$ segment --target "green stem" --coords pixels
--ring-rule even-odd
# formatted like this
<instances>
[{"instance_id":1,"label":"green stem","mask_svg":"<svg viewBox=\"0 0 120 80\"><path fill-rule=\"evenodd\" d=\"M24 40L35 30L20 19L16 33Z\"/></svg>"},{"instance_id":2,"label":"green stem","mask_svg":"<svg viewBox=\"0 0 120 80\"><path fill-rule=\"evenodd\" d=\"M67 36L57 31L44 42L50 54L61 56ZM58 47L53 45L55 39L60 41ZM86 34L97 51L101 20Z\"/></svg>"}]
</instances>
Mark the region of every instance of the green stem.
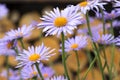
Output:
<instances>
[{"instance_id":1,"label":"green stem","mask_svg":"<svg viewBox=\"0 0 120 80\"><path fill-rule=\"evenodd\" d=\"M85 74L84 78L81 80L86 80L87 75L89 71L90 71L94 64L96 60L96 56L91 63Z\"/></svg>"},{"instance_id":2,"label":"green stem","mask_svg":"<svg viewBox=\"0 0 120 80\"><path fill-rule=\"evenodd\" d=\"M25 48L22 38L20 40L19 38L22 48L25 49Z\"/></svg>"},{"instance_id":3,"label":"green stem","mask_svg":"<svg viewBox=\"0 0 120 80\"><path fill-rule=\"evenodd\" d=\"M41 72L40 71L38 64L39 63L35 63L36 68L40 77L41 77L41 80L45 80L44 79Z\"/></svg>"},{"instance_id":4,"label":"green stem","mask_svg":"<svg viewBox=\"0 0 120 80\"><path fill-rule=\"evenodd\" d=\"M31 79L33 80L37 80L37 76L35 76Z\"/></svg>"},{"instance_id":5,"label":"green stem","mask_svg":"<svg viewBox=\"0 0 120 80\"><path fill-rule=\"evenodd\" d=\"M112 80L112 70L114 63L114 58L115 54L114 53L115 49L115 45L113 43L112 47L111 56L112 56L111 60L110 71L110 80Z\"/></svg>"},{"instance_id":6,"label":"green stem","mask_svg":"<svg viewBox=\"0 0 120 80\"><path fill-rule=\"evenodd\" d=\"M110 30L111 34L114 35L113 23L112 21L114 20L110 20L110 27L111 25Z\"/></svg>"},{"instance_id":7,"label":"green stem","mask_svg":"<svg viewBox=\"0 0 120 80\"><path fill-rule=\"evenodd\" d=\"M13 48L17 55L19 55L18 48L16 47L14 48Z\"/></svg>"},{"instance_id":8,"label":"green stem","mask_svg":"<svg viewBox=\"0 0 120 80\"><path fill-rule=\"evenodd\" d=\"M92 32L91 31L89 18L88 11L86 14L86 18L88 30L89 35L92 37Z\"/></svg>"},{"instance_id":9,"label":"green stem","mask_svg":"<svg viewBox=\"0 0 120 80\"><path fill-rule=\"evenodd\" d=\"M8 58L10 56L6 56L6 61L7 73L7 80L9 80L9 69Z\"/></svg>"},{"instance_id":10,"label":"green stem","mask_svg":"<svg viewBox=\"0 0 120 80\"><path fill-rule=\"evenodd\" d=\"M98 52L94 54L97 56L98 64L100 68L100 70L102 74L102 80L104 80L104 75L102 67L101 59L100 58L99 51L97 47L96 43L93 42L94 53L95 51ZM92 33L91 30L90 25L89 21L90 23L89 19L88 12L86 14L86 18L87 22L88 32L90 36L91 37L92 37Z\"/></svg>"},{"instance_id":11,"label":"green stem","mask_svg":"<svg viewBox=\"0 0 120 80\"><path fill-rule=\"evenodd\" d=\"M105 51L105 46L103 46L103 53L105 61L105 64L109 73L110 73L110 71L109 67L107 63L107 59Z\"/></svg>"},{"instance_id":12,"label":"green stem","mask_svg":"<svg viewBox=\"0 0 120 80\"><path fill-rule=\"evenodd\" d=\"M104 14L102 9L100 9L102 14L102 18L103 26L103 34L105 34L105 23Z\"/></svg>"},{"instance_id":13,"label":"green stem","mask_svg":"<svg viewBox=\"0 0 120 80\"><path fill-rule=\"evenodd\" d=\"M80 70L80 65L79 56L77 51L75 51L77 63L78 69L77 74L78 76L78 80L80 80L80 74L79 76Z\"/></svg>"},{"instance_id":14,"label":"green stem","mask_svg":"<svg viewBox=\"0 0 120 80\"><path fill-rule=\"evenodd\" d=\"M62 62L64 66L65 74L66 75L68 80L70 80L68 73L66 64L65 59L66 57L65 52L64 48L65 50L64 39L65 41L64 37L65 39L63 31L61 35L62 39Z\"/></svg>"}]
</instances>

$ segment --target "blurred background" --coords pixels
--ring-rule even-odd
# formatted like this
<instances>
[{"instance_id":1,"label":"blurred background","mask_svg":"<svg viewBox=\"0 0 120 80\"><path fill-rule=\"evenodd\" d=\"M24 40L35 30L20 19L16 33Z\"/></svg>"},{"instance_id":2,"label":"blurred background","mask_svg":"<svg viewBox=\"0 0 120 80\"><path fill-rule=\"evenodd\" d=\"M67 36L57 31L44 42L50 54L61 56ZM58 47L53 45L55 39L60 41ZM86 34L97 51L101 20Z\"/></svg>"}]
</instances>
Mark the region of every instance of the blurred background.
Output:
<instances>
[{"instance_id":1,"label":"blurred background","mask_svg":"<svg viewBox=\"0 0 120 80\"><path fill-rule=\"evenodd\" d=\"M79 3L81 1L85 1L83 0L0 0L0 4L5 4L9 10L8 16L7 16L1 20L0 21L0 38L4 37L5 33L6 32L12 29L16 29L19 27L20 27L25 24L27 25L39 23L41 22L40 17L45 14L45 11L49 11L53 10L53 8L59 7L60 9L64 9L66 6L71 5L75 5ZM61 48L59 47L60 41L60 37L59 39L54 36L47 36L49 37L44 37L42 38L42 42L44 42L46 46L54 48L56 48L55 52L58 53L53 57L49 59L51 60L47 62L43 61L44 64L47 65L52 65L51 67L54 69L56 74L59 75L63 75L64 71L63 64L62 66L61 60L61 56L58 50ZM77 73L77 63L75 57L74 52L73 52L68 53L71 54L67 60L66 62L68 67L69 73L71 80L77 80L76 71ZM31 45L41 45L40 34L42 34L41 29L35 29L34 31L33 29L32 35L28 38L24 40L24 43L26 47L30 46ZM87 58L86 50L83 50L79 51L79 56L81 72L81 76L83 76L89 65L88 56ZM86 80L102 80L102 78L99 70L97 66L95 64L95 66L89 73ZM114 62L116 67L115 66L115 70L117 73L120 73L120 63L119 58L120 60L119 50L117 47L115 53L115 58ZM15 70L15 66L17 65L17 61L16 61L14 56L9 56L9 64L12 69ZM5 62L5 56L0 56L0 71L2 72L6 63ZM94 19L96 20L92 21L91 25L95 26L101 24L101 20ZM108 11L112 9L112 6L110 2L108 6L107 4L105 7ZM91 48L91 44L89 44L89 45L86 49L91 51L92 58L94 55L92 52ZM109 80L107 70L105 70L105 72L106 80ZM119 74L117 74L114 80L120 80ZM90 11L90 16L92 17L96 16L94 14L94 12ZM111 53L109 52L111 48L109 47L107 48L106 49L106 53ZM110 54L107 54L108 63L110 60ZM105 64L104 60L101 56L102 62L103 66ZM117 28L115 33L118 34L119 30L119 28ZM0 80L7 80L3 77L0 77ZM82 27L86 26L84 25L80 25L79 28ZM73 35L68 35L68 37L71 37L75 35ZM94 75L94 76L92 75L93 73Z\"/></svg>"}]
</instances>

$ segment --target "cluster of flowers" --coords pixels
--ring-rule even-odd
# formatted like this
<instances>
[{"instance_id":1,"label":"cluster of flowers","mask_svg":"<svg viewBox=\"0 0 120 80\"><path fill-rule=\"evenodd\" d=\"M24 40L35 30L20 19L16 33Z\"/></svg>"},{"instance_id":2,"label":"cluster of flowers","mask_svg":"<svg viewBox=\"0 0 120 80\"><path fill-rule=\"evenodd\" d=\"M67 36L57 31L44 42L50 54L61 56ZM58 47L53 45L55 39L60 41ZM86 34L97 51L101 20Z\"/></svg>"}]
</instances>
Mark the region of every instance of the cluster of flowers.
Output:
<instances>
[{"instance_id":1,"label":"cluster of flowers","mask_svg":"<svg viewBox=\"0 0 120 80\"><path fill-rule=\"evenodd\" d=\"M120 37L115 38L113 33L105 33L101 35L99 34L98 30L102 29L101 25L100 27L94 28L79 29L78 32L80 34L84 34L84 37L83 35L72 37L74 38L68 38L68 39L64 41L64 37L68 34L73 34L74 32L73 30L77 29L77 26L83 24L88 23L88 26L90 26L89 24L88 13L89 10L93 10L99 19L103 18L104 16L104 21L108 20L112 20L119 16L120 16L120 12L119 8L117 8L120 4L120 2L115 0L112 2L114 7L114 8L111 12L111 13L106 12L104 6L105 4L106 6L107 2L103 2L99 0L95 0L91 1L86 1L82 2L75 6L73 5L67 6L65 9L61 10L58 7L53 9L53 11L47 12L46 13L42 18L39 18L43 21L41 23L37 24L38 28L43 28L43 32L47 33L46 34L45 36L52 35L56 35L58 38L61 34L62 38L62 43L59 45L63 48L61 50L60 48L61 55L65 55L62 57L66 56L65 52L74 51L76 52L81 49L86 47L89 39L94 43L96 43L104 45L110 45L114 44L118 46L120 45ZM20 69L20 76L19 73L15 72L14 73L13 76L10 77L10 80L20 80L20 78L24 79L24 80L33 78L37 80L38 78L42 80L69 80L69 78L67 74L66 75L67 77L60 76L56 77L54 76L54 72L51 67L46 67L42 64L42 60L50 60L48 59L56 54L52 52L55 50L45 46L43 42L40 46L33 47L35 46L28 47L28 50L25 49L24 45L23 41L22 43L23 38L29 37L32 30L33 30L36 28L32 25L28 25L30 26L23 25L22 27L17 29L6 32L5 37L1 39L0 40L0 54L8 56L8 55L12 55L16 56L16 60L19 61L19 62L16 68L21 68L17 71L19 72ZM0 20L3 16L5 16L8 11L5 6L5 5L0 4ZM18 41L20 41L22 46L22 50L18 45ZM4 72L0 75L5 75L6 72ZM83 15L87 16L85 20L83 16ZM109 27L105 27L105 29L111 28ZM99 12L102 10L103 14ZM13 72L14 71L10 70L11 73L13 73ZM2 11L3 13L2 15L1 13ZM3 15L4 14L5 12L5 15Z\"/></svg>"}]
</instances>

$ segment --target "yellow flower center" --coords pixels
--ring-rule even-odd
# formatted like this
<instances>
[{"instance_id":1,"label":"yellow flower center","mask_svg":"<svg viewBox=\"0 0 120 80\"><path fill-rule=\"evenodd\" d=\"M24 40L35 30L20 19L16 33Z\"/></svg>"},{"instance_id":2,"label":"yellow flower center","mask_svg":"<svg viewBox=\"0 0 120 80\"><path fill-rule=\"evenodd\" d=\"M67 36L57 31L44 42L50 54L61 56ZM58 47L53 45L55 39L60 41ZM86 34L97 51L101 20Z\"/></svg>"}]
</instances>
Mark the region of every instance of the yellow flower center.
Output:
<instances>
[{"instance_id":1,"label":"yellow flower center","mask_svg":"<svg viewBox=\"0 0 120 80\"><path fill-rule=\"evenodd\" d=\"M35 53L33 54L29 57L30 62L31 61L37 61L40 57L40 55Z\"/></svg>"},{"instance_id":2,"label":"yellow flower center","mask_svg":"<svg viewBox=\"0 0 120 80\"><path fill-rule=\"evenodd\" d=\"M31 74L37 75L37 72L35 71Z\"/></svg>"},{"instance_id":3,"label":"yellow flower center","mask_svg":"<svg viewBox=\"0 0 120 80\"><path fill-rule=\"evenodd\" d=\"M85 1L78 4L82 7L85 7L89 4L87 3L89 2Z\"/></svg>"},{"instance_id":4,"label":"yellow flower center","mask_svg":"<svg viewBox=\"0 0 120 80\"><path fill-rule=\"evenodd\" d=\"M12 48L13 44L13 42L8 42L7 47L8 49Z\"/></svg>"},{"instance_id":5,"label":"yellow flower center","mask_svg":"<svg viewBox=\"0 0 120 80\"><path fill-rule=\"evenodd\" d=\"M74 48L78 48L78 44L73 44L72 43L71 48L76 49Z\"/></svg>"},{"instance_id":6,"label":"yellow flower center","mask_svg":"<svg viewBox=\"0 0 120 80\"><path fill-rule=\"evenodd\" d=\"M66 18L64 17L57 17L54 22L54 26L59 27L65 26L67 23L68 22Z\"/></svg>"},{"instance_id":7,"label":"yellow flower center","mask_svg":"<svg viewBox=\"0 0 120 80\"><path fill-rule=\"evenodd\" d=\"M48 74L46 73L42 75L44 76L42 77L47 78L48 76Z\"/></svg>"}]
</instances>

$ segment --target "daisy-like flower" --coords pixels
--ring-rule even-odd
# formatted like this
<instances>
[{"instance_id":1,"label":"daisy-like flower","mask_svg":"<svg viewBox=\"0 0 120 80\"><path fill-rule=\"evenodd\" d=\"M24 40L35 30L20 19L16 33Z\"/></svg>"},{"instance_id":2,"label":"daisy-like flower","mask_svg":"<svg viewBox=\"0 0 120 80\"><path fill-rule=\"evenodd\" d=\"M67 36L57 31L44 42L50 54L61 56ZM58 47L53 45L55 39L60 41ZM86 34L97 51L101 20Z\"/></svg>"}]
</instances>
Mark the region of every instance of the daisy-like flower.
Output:
<instances>
[{"instance_id":1,"label":"daisy-like flower","mask_svg":"<svg viewBox=\"0 0 120 80\"><path fill-rule=\"evenodd\" d=\"M97 42L101 44L112 44L114 39L114 36L111 34L103 34L101 37L100 34L96 32L93 36L92 39L94 42Z\"/></svg>"},{"instance_id":2,"label":"daisy-like flower","mask_svg":"<svg viewBox=\"0 0 120 80\"><path fill-rule=\"evenodd\" d=\"M5 4L0 4L0 19L1 19L6 16L7 16L9 10L8 9Z\"/></svg>"},{"instance_id":3,"label":"daisy-like flower","mask_svg":"<svg viewBox=\"0 0 120 80\"><path fill-rule=\"evenodd\" d=\"M62 76L54 76L54 77L49 80L68 80Z\"/></svg>"},{"instance_id":4,"label":"daisy-like flower","mask_svg":"<svg viewBox=\"0 0 120 80\"><path fill-rule=\"evenodd\" d=\"M112 6L116 7L120 7L120 1L118 0L114 0L115 4Z\"/></svg>"},{"instance_id":5,"label":"daisy-like flower","mask_svg":"<svg viewBox=\"0 0 120 80\"><path fill-rule=\"evenodd\" d=\"M98 6L99 7L102 9L104 9L103 5L107 4L102 2L98 1L100 0L95 0L89 1L91 0L88 0L81 2L76 6L77 8L76 9L81 11L82 13L86 14L86 12L92 9L92 11L94 7L98 12L99 10Z\"/></svg>"},{"instance_id":6,"label":"daisy-like flower","mask_svg":"<svg viewBox=\"0 0 120 80\"><path fill-rule=\"evenodd\" d=\"M118 18L116 17L120 16L120 9L115 9L110 12L110 13L106 11L103 11L104 15L104 19L106 20ZM100 13L98 13L96 14L98 18L102 18L102 14Z\"/></svg>"},{"instance_id":7,"label":"daisy-like flower","mask_svg":"<svg viewBox=\"0 0 120 80\"><path fill-rule=\"evenodd\" d=\"M11 69L9 69L9 80L20 80L20 76L18 71L14 71ZM8 78L7 77L7 70L3 70L0 75L2 77Z\"/></svg>"},{"instance_id":8,"label":"daisy-like flower","mask_svg":"<svg viewBox=\"0 0 120 80\"><path fill-rule=\"evenodd\" d=\"M23 79L30 79L36 76L37 77L39 77L38 72L35 66L27 65L26 66L25 65L21 71L21 75ZM52 68L48 67L44 67L43 64L39 64L39 68L41 71L42 75L44 78L44 80L49 80L49 78L51 78L54 74L54 72Z\"/></svg>"},{"instance_id":9,"label":"daisy-like flower","mask_svg":"<svg viewBox=\"0 0 120 80\"><path fill-rule=\"evenodd\" d=\"M7 36L12 38L13 39L18 39L30 36L31 31L34 29L30 24L28 27L25 25L21 26L23 27L16 29L18 30L12 30L6 33Z\"/></svg>"},{"instance_id":10,"label":"daisy-like flower","mask_svg":"<svg viewBox=\"0 0 120 80\"><path fill-rule=\"evenodd\" d=\"M26 66L24 65L31 64L31 65L37 62L38 63L42 60L50 60L48 59L56 53L51 53L55 50L53 49L50 50L50 48L45 46L44 46L43 42L42 45L37 47L32 47L34 46L28 47L28 50L23 50L23 53L20 53L18 57L17 55L17 60L20 62L17 67Z\"/></svg>"},{"instance_id":11,"label":"daisy-like flower","mask_svg":"<svg viewBox=\"0 0 120 80\"><path fill-rule=\"evenodd\" d=\"M65 40L65 51L67 52L73 50L78 50L85 47L87 44L87 37L83 36L77 36L74 38L70 38L67 40Z\"/></svg>"},{"instance_id":12,"label":"daisy-like flower","mask_svg":"<svg viewBox=\"0 0 120 80\"><path fill-rule=\"evenodd\" d=\"M38 73L36 69L34 68L36 67L32 67L32 66L28 64L29 65L24 66L21 71L21 75L22 79L26 79L24 80L30 79L36 76L38 76Z\"/></svg>"},{"instance_id":13,"label":"daisy-like flower","mask_svg":"<svg viewBox=\"0 0 120 80\"><path fill-rule=\"evenodd\" d=\"M68 34L66 33L72 34L74 29L78 27L76 26L81 23L80 20L82 18L80 13L75 11L75 6L70 6L66 8L65 9L60 11L59 8L54 8L52 12L51 10L50 13L46 12L47 15L44 15L42 19L41 17L41 19L43 22L37 25L41 28L45 28L43 30L43 32L46 32L46 36L49 35L55 35L59 36L62 32L66 35Z\"/></svg>"},{"instance_id":14,"label":"daisy-like flower","mask_svg":"<svg viewBox=\"0 0 120 80\"><path fill-rule=\"evenodd\" d=\"M54 72L52 68L48 67L42 67L41 72L45 80L49 80L49 78L51 78L54 74Z\"/></svg>"},{"instance_id":15,"label":"daisy-like flower","mask_svg":"<svg viewBox=\"0 0 120 80\"><path fill-rule=\"evenodd\" d=\"M8 39L9 38L5 36L3 39L0 39L0 54L3 55L15 55L15 51L12 49L15 48L17 45L17 41L16 40L12 40Z\"/></svg>"}]
</instances>

